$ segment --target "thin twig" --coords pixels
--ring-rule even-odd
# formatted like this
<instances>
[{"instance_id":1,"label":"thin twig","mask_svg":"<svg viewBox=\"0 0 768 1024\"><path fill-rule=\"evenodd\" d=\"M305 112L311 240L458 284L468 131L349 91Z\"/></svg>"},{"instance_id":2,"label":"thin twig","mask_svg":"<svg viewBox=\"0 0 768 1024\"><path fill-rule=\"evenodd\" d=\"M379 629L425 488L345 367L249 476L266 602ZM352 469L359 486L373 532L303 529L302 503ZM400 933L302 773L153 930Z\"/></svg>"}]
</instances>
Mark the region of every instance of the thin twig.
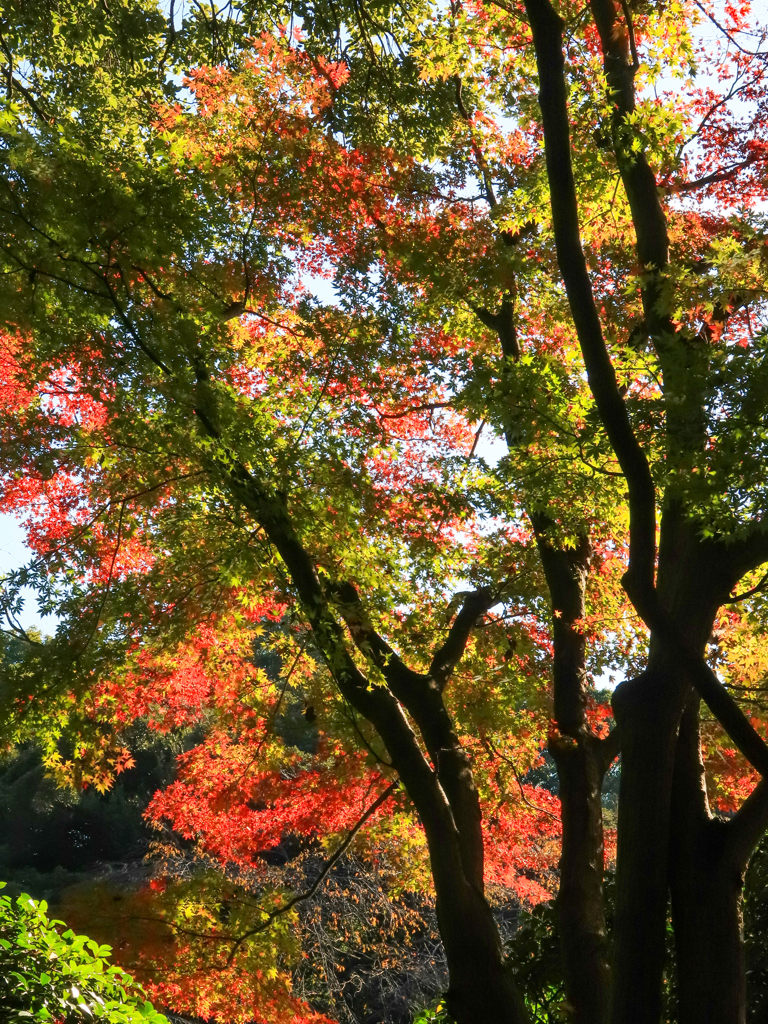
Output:
<instances>
[{"instance_id":1,"label":"thin twig","mask_svg":"<svg viewBox=\"0 0 768 1024\"><path fill-rule=\"evenodd\" d=\"M635 72L639 69L640 63L637 50L634 26L631 10L626 0L621 0L621 4L626 22L630 49L632 56L632 66Z\"/></svg>"},{"instance_id":2,"label":"thin twig","mask_svg":"<svg viewBox=\"0 0 768 1024\"><path fill-rule=\"evenodd\" d=\"M523 802L532 809L544 814L556 821L561 823L561 818L549 811L533 803L525 794L522 781L515 763L512 759L500 752L494 745L492 740L487 737L484 741L489 747L494 755L510 765L518 785Z\"/></svg>"},{"instance_id":3,"label":"thin twig","mask_svg":"<svg viewBox=\"0 0 768 1024\"><path fill-rule=\"evenodd\" d=\"M731 597L723 603L728 604L737 603L764 590L768 581L768 574L765 574L756 586L741 594Z\"/></svg>"},{"instance_id":4,"label":"thin twig","mask_svg":"<svg viewBox=\"0 0 768 1024\"><path fill-rule=\"evenodd\" d=\"M482 432L486 424L486 420L482 419L478 429L475 434L472 447L467 458L467 462L470 462L475 454L480 438Z\"/></svg>"}]
</instances>

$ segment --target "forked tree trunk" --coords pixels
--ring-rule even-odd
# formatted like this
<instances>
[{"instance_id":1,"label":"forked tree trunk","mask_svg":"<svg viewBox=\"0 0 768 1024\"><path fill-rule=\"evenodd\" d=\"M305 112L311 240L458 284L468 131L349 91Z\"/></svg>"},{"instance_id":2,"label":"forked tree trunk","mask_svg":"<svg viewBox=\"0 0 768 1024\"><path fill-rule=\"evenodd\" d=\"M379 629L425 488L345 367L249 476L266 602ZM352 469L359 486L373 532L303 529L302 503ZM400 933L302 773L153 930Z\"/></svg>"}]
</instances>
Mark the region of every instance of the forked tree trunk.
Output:
<instances>
[{"instance_id":1,"label":"forked tree trunk","mask_svg":"<svg viewBox=\"0 0 768 1024\"><path fill-rule=\"evenodd\" d=\"M334 611L311 558L294 528L282 497L265 492L243 467L228 477L234 493L254 515L278 551L296 587L316 641L345 699L375 727L417 812L426 834L436 895L438 921L449 969L448 1008L458 1024L525 1024L528 1015L504 961L500 934L483 890L483 836L480 804L467 755L459 742L441 692L462 653L472 627L487 606L481 593L473 605L468 599L456 617L445 643L435 653L429 675L412 672L373 628L354 587L346 583L336 586ZM387 684L369 682L352 658L336 614L340 612L357 647L376 664Z\"/></svg>"},{"instance_id":2,"label":"forked tree trunk","mask_svg":"<svg viewBox=\"0 0 768 1024\"><path fill-rule=\"evenodd\" d=\"M639 677L617 688L613 703L622 738L622 773L620 790L616 912L614 926L614 985L611 1024L658 1024L660 1016L669 876L670 830L682 828L679 803L672 814L672 792L678 744L678 731L691 687L674 652L652 636L648 670ZM679 506L670 502L662 517L657 579L658 601L688 647L703 654L718 607L734 585L728 547L702 539L698 525L687 517ZM712 880L720 887L725 879Z\"/></svg>"},{"instance_id":3,"label":"forked tree trunk","mask_svg":"<svg viewBox=\"0 0 768 1024\"><path fill-rule=\"evenodd\" d=\"M389 748L394 763L407 786L425 830L435 888L437 917L449 970L448 1009L457 1024L526 1024L528 1017L524 1002L518 992L511 971L506 967L499 930L483 889L483 835L479 800L468 761L451 728L446 730L440 740L440 748L432 751L438 772L428 769L423 759L416 762L415 749L410 755L405 745L390 741Z\"/></svg>"}]
</instances>

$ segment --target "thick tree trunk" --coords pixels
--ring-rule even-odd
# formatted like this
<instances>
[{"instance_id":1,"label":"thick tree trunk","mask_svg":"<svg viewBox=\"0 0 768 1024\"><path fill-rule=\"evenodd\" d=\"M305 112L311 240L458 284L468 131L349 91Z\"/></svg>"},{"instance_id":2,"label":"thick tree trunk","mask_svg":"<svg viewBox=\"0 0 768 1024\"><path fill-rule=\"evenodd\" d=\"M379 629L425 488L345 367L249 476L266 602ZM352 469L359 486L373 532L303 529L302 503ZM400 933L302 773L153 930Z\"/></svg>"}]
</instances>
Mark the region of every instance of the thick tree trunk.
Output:
<instances>
[{"instance_id":1,"label":"thick tree trunk","mask_svg":"<svg viewBox=\"0 0 768 1024\"><path fill-rule=\"evenodd\" d=\"M612 1020L616 1024L658 1024L661 1012L662 978L665 952L664 939L667 903L668 843L671 789L678 718L678 704L667 673L649 670L641 676L619 685L614 697L614 709L622 739L622 766L618 823L617 892L614 922Z\"/></svg>"},{"instance_id":2,"label":"thick tree trunk","mask_svg":"<svg viewBox=\"0 0 768 1024\"><path fill-rule=\"evenodd\" d=\"M710 819L696 832L697 840L690 849L677 849L673 857L671 877L673 918L677 957L679 1000L678 1024L746 1024L746 980L741 925L741 908L742 876L726 855L722 823Z\"/></svg>"},{"instance_id":3,"label":"thick tree trunk","mask_svg":"<svg viewBox=\"0 0 768 1024\"><path fill-rule=\"evenodd\" d=\"M718 604L728 596L723 572L729 558L709 559L717 545L704 543L697 525L688 520L676 499L674 474L668 482L656 573L656 487L646 455L636 436L608 354L581 241L576 190L571 158L566 75L562 49L564 23L549 0L525 0L536 53L547 172L558 261L597 410L627 482L630 524L629 565L623 583L638 612L654 630L648 667L640 678L621 685L615 696L614 707L621 737L622 757L612 1011L613 1024L657 1024L660 1016L669 858L671 794L678 726L690 684L680 669L703 650ZM601 41L611 108L614 149L637 233L637 250L644 277L642 291L645 325L662 359L667 421L667 470L688 470L704 447L705 397L701 381L707 352L690 337L666 360L675 332L665 274L669 247L665 215L658 198L655 177L643 154L635 152L628 119L635 109L634 78L636 67L626 56L620 8L629 20L627 5L608 0L590 0ZM710 910L722 923L724 943L732 943L733 921L729 874L720 863L712 877L718 894ZM762 758L766 751L736 711L728 719ZM725 959L734 987L738 984L738 963ZM716 685L710 694L725 709L729 702ZM699 1020L711 1020L705 1006Z\"/></svg>"},{"instance_id":4,"label":"thick tree trunk","mask_svg":"<svg viewBox=\"0 0 768 1024\"><path fill-rule=\"evenodd\" d=\"M677 748L673 791L670 878L679 988L679 1024L746 1024L746 983L741 914L741 901L744 873L749 857L768 824L768 788L761 782L733 819L724 822L710 816L700 746L698 698L690 699L683 714Z\"/></svg>"},{"instance_id":5,"label":"thick tree trunk","mask_svg":"<svg viewBox=\"0 0 768 1024\"><path fill-rule=\"evenodd\" d=\"M648 669L639 678L618 686L613 704L622 739L622 771L619 806L616 913L614 927L614 985L611 1020L615 1024L659 1024L668 891L672 791L679 725L691 686L680 661L665 642L652 635ZM701 539L697 523L690 521L679 506L670 502L662 517L657 578L658 604L690 649L703 654L716 612L732 583L727 570L727 549Z\"/></svg>"}]
</instances>

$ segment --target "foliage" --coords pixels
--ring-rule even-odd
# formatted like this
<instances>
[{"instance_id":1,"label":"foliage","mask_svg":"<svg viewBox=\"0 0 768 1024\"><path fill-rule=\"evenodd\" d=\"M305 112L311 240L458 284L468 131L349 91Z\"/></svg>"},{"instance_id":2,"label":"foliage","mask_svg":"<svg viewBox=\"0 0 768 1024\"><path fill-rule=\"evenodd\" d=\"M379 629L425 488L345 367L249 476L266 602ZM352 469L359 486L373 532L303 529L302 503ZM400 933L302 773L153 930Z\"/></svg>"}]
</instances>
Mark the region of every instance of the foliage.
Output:
<instances>
[{"instance_id":1,"label":"foliage","mask_svg":"<svg viewBox=\"0 0 768 1024\"><path fill-rule=\"evenodd\" d=\"M184 740L179 735L162 737L150 732L137 723L128 732L125 739L131 746L135 767L117 779L108 793L102 794L93 787L77 790L61 787L46 769L39 750L27 745L0 760L0 830L3 836L0 852L1 869L10 883L20 877L26 886L29 872L47 873L57 868L70 872L88 871L100 862L140 860L147 851L152 832L142 816L152 794L171 779L175 755L184 748ZM50 903L54 893L45 895Z\"/></svg>"},{"instance_id":2,"label":"foliage","mask_svg":"<svg viewBox=\"0 0 768 1024\"><path fill-rule=\"evenodd\" d=\"M109 936L119 950L121 962L181 1012L220 1015L223 1006L232 1019L314 1019L308 1007L349 1024L376 1019L394 1024L410 1019L413 1006L424 1004L445 986L445 965L439 942L432 900L399 890L396 870L381 855L375 864L356 855L334 870L312 901L300 902L291 914L280 915L274 927L257 933L227 969L226 959L238 934L264 923L265 911L285 904L292 892L307 891L323 865L322 853L315 847L298 856L286 842L273 863L258 872L231 872L225 880L216 865L179 852L155 850L155 874L151 881L88 880L65 891L58 909L74 922L88 921L91 933L98 938Z\"/></svg>"},{"instance_id":3,"label":"foliage","mask_svg":"<svg viewBox=\"0 0 768 1024\"><path fill-rule=\"evenodd\" d=\"M155 992L196 1014L317 1020L290 988L309 918L293 910L301 873L284 885L268 868L286 847L307 867L346 851L393 866L388 890L407 901L432 899L431 864L445 845L428 834L425 791L451 804L451 770L481 808L485 880L492 898L542 904L555 894L561 830L558 799L529 780L545 748L598 747L612 724L602 673L631 676L643 670L649 631L622 586L631 552L627 470L600 402L566 288L542 145L538 72L524 9L496 4L235 3L166 20L154 2L14 6L3 29L7 87L0 114L1 510L23 519L33 558L3 582L2 738L41 743L47 770L60 784L106 791L132 764L125 729L138 718L159 734L199 727L193 746L179 753L175 779L154 796L146 815L165 839L169 830L211 870L136 895L164 943L136 942ZM698 543L716 539L733 551L766 516L766 328L764 52L704 40L707 4L632 5L632 103L618 125L595 28L578 5L564 0L570 122L585 276L617 406L647 465L652 510L686 509ZM760 649L767 622L758 560L747 570L745 603L720 613L707 657L743 702L756 702L766 669ZM735 813L757 779L717 725L704 723L709 790L719 809ZM547 911L520 930L518 975L528 978L534 1012L558 1013ZM637 203L619 184L635 167L649 171L668 237L663 264L636 251ZM577 672L579 725L563 723L553 687L560 627L586 649ZM547 551L572 559L584 547L580 606L565 624L543 565ZM31 636L18 622L26 587L60 620L54 637ZM728 41L753 24L747 4L725 9ZM236 872L249 873L251 900L238 897ZM765 733L764 710L754 703L753 726Z\"/></svg>"},{"instance_id":4,"label":"foliage","mask_svg":"<svg viewBox=\"0 0 768 1024\"><path fill-rule=\"evenodd\" d=\"M556 910L555 905L542 903L527 914L523 914L519 926L507 947L508 960L521 986L532 1021L536 1024L555 1024L568 1019L568 1008L565 996Z\"/></svg>"},{"instance_id":5,"label":"foliage","mask_svg":"<svg viewBox=\"0 0 768 1024\"><path fill-rule=\"evenodd\" d=\"M440 999L432 1006L425 1009L418 1013L414 1019L414 1024L443 1024L448 1021L444 1000Z\"/></svg>"},{"instance_id":6,"label":"foliage","mask_svg":"<svg viewBox=\"0 0 768 1024\"><path fill-rule=\"evenodd\" d=\"M147 1002L131 977L119 967L106 963L112 947L98 944L69 930L62 933L63 922L48 920L46 902L37 903L25 893L14 900L5 895L0 896L0 993L4 1019L15 1024L31 1020L72 1022L86 1018L96 1024L161 1024L167 1019Z\"/></svg>"},{"instance_id":7,"label":"foliage","mask_svg":"<svg viewBox=\"0 0 768 1024\"><path fill-rule=\"evenodd\" d=\"M522 914L518 928L507 946L508 961L518 979L528 1007L532 1024L557 1024L568 1019L572 1012L565 994L557 910L556 903L541 904ZM673 1022L676 1018L677 1002L674 938L670 920L667 925L665 960L662 1021ZM608 943L612 943L615 900L615 873L606 871L604 891Z\"/></svg>"}]
</instances>

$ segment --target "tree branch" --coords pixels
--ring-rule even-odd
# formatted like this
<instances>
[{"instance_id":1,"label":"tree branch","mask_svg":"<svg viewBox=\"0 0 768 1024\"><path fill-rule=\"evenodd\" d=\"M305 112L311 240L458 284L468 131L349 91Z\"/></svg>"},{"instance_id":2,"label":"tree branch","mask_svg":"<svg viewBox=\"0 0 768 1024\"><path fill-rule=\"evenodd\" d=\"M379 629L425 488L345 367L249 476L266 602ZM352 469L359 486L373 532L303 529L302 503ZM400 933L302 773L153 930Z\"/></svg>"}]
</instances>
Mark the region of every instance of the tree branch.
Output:
<instances>
[{"instance_id":1,"label":"tree branch","mask_svg":"<svg viewBox=\"0 0 768 1024\"><path fill-rule=\"evenodd\" d=\"M510 358L516 361L520 358L520 349L517 337L514 314L515 310L515 301L514 296L510 291L503 295L501 306L498 313L493 313L483 307L471 307L475 314L485 326L497 334L505 357Z\"/></svg>"},{"instance_id":2,"label":"tree branch","mask_svg":"<svg viewBox=\"0 0 768 1024\"><path fill-rule=\"evenodd\" d=\"M637 152L632 149L633 133L627 129L626 118L635 111L634 77L636 70L635 61L630 62L629 49L632 45L631 16L628 5L623 7L628 18L626 29L620 24L614 0L590 0L590 7L600 37L612 114L611 124L614 150L630 207L637 240L638 255L643 266L655 272L644 298L646 320L650 323L667 322L667 315L651 303L658 298L658 274L667 266L669 245L665 215L659 199L655 176L642 151Z\"/></svg>"},{"instance_id":3,"label":"tree branch","mask_svg":"<svg viewBox=\"0 0 768 1024\"><path fill-rule=\"evenodd\" d=\"M555 239L559 265L586 367L589 385L602 422L627 482L629 494L630 530L630 550L629 567L623 579L624 586L643 617L647 614L654 590L656 539L655 487L646 457L636 437L617 383L615 371L606 347L581 242L575 181L572 167L562 35L564 24L548 0L525 0L535 46L540 88L539 95L545 144L545 152Z\"/></svg>"},{"instance_id":4,"label":"tree branch","mask_svg":"<svg viewBox=\"0 0 768 1024\"><path fill-rule=\"evenodd\" d=\"M511 767L518 786L521 798L525 804L534 810L547 816L561 824L562 820L560 816L554 814L548 810L535 804L529 800L525 793L522 779L520 775L514 760L501 752L497 748L489 737L484 741L493 756L507 763Z\"/></svg>"},{"instance_id":5,"label":"tree branch","mask_svg":"<svg viewBox=\"0 0 768 1024\"><path fill-rule=\"evenodd\" d=\"M725 170L717 171L696 180L677 184L671 184L664 186L664 191L673 194L679 194L692 191L716 183L731 181L737 176L738 172L752 165L759 159L759 154L751 153L742 161Z\"/></svg>"},{"instance_id":6,"label":"tree branch","mask_svg":"<svg viewBox=\"0 0 768 1024\"><path fill-rule=\"evenodd\" d=\"M356 588L351 582L347 581L332 588L334 596L338 598L338 609L349 629L356 646L366 657L370 657L378 669L386 674L387 668L395 661L402 664L398 656L385 640L374 628L365 610Z\"/></svg>"},{"instance_id":7,"label":"tree branch","mask_svg":"<svg viewBox=\"0 0 768 1024\"><path fill-rule=\"evenodd\" d=\"M448 637L441 647L434 654L429 671L430 676L442 691L462 656L471 633L478 621L490 608L497 599L490 587L483 587L467 595L450 629Z\"/></svg>"},{"instance_id":8,"label":"tree branch","mask_svg":"<svg viewBox=\"0 0 768 1024\"><path fill-rule=\"evenodd\" d=\"M598 741L598 749L603 759L606 771L615 759L619 756L621 748L621 737L619 727L615 726L606 736Z\"/></svg>"},{"instance_id":9,"label":"tree branch","mask_svg":"<svg viewBox=\"0 0 768 1024\"><path fill-rule=\"evenodd\" d=\"M718 721L739 750L750 763L764 778L768 778L768 746L713 671L700 656L691 651L676 637L669 635L670 631L662 625L661 633L670 650L681 649L684 656L685 668L693 685Z\"/></svg>"},{"instance_id":10,"label":"tree branch","mask_svg":"<svg viewBox=\"0 0 768 1024\"><path fill-rule=\"evenodd\" d=\"M247 931L236 939L225 963L220 966L213 966L218 970L226 970L230 968L238 950L247 939L268 929L278 917L288 912L299 903L312 897L333 868L349 847L358 832L399 786L399 779L390 784L358 820L341 843L323 866L317 878L308 889L294 896L285 903L269 913L267 919L259 925Z\"/></svg>"},{"instance_id":11,"label":"tree branch","mask_svg":"<svg viewBox=\"0 0 768 1024\"><path fill-rule=\"evenodd\" d=\"M768 829L768 784L763 777L749 796L742 804L735 816L723 825L727 839L727 853L739 871L744 870L755 847Z\"/></svg>"},{"instance_id":12,"label":"tree branch","mask_svg":"<svg viewBox=\"0 0 768 1024\"><path fill-rule=\"evenodd\" d=\"M733 604L738 603L758 593L765 591L768 580L768 573L761 578L757 585L746 591L737 595L729 596L728 600L723 603L727 604Z\"/></svg>"},{"instance_id":13,"label":"tree branch","mask_svg":"<svg viewBox=\"0 0 768 1024\"><path fill-rule=\"evenodd\" d=\"M312 560L295 531L282 495L268 493L243 465L219 467L236 498L249 510L274 546L287 569L323 659L347 702L373 725L383 741L425 828L431 851L442 845L442 864L456 857L473 881L478 880L473 857L466 857L464 845L480 843L480 886L482 882L482 836L479 824L473 830L474 818L461 810L476 792L467 782L467 764L436 686L427 678L409 670L367 622L352 584L340 588L347 601L346 613L352 618L352 626L384 676L388 686L369 681L352 660L342 628L334 616ZM432 770L402 708L407 708L415 720L440 777ZM452 797L450 780L456 783Z\"/></svg>"}]
</instances>

